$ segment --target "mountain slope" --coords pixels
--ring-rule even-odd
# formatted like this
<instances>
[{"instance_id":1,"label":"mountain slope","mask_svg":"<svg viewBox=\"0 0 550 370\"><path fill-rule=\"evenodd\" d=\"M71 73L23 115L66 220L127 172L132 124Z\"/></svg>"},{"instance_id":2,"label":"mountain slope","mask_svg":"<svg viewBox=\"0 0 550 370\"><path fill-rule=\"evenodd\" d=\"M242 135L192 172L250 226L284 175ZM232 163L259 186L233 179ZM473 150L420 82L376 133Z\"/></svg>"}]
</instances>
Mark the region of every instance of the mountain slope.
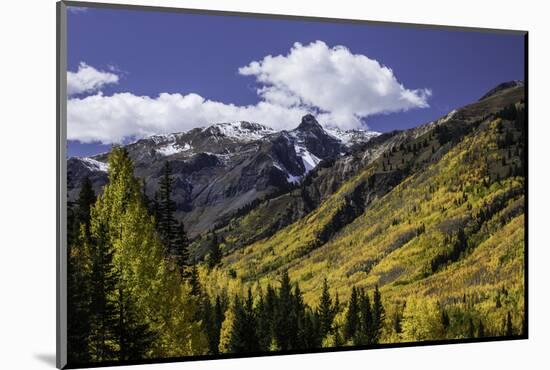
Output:
<instances>
[{"instance_id":1,"label":"mountain slope","mask_svg":"<svg viewBox=\"0 0 550 370\"><path fill-rule=\"evenodd\" d=\"M435 299L449 310L463 310L467 305L474 319L494 318L487 328L492 333L499 334L501 320L511 311L515 327L521 327L523 314L524 192L524 133L523 86L514 86L463 108L438 121L391 137L381 154L345 182L308 214L270 236L242 248L230 248L231 239L222 245L226 254L220 267L202 275L206 285L219 290L221 285L237 291L244 285L269 284L281 271L288 270L293 281L299 282L306 302L314 305L319 295L324 277L346 299L353 285L371 288L376 284L380 286L390 316L399 311L405 300Z\"/></svg>"},{"instance_id":2,"label":"mountain slope","mask_svg":"<svg viewBox=\"0 0 550 370\"><path fill-rule=\"evenodd\" d=\"M361 172L375 161L378 161L377 167L358 180L352 187L359 187L372 174L376 174L370 180L371 194L363 196L368 201L384 194L410 173L421 170L428 162L439 159L452 145L451 139L457 139L472 129L472 122L477 122L487 115L493 113L512 102L519 101L524 93L521 88L509 89L504 96L498 96L455 110L435 121L404 131L396 131L377 136L366 143L357 146L346 155L331 161L325 161L306 177L299 188L276 197L272 197L262 202L258 200L228 217L216 230L226 241L227 252L272 235L282 228L307 215L325 201L347 181ZM199 259L206 251L208 240L204 237L196 241L194 248ZM340 203L331 204L330 209L336 209ZM434 135L438 135L438 140L434 140Z\"/></svg>"}]
</instances>

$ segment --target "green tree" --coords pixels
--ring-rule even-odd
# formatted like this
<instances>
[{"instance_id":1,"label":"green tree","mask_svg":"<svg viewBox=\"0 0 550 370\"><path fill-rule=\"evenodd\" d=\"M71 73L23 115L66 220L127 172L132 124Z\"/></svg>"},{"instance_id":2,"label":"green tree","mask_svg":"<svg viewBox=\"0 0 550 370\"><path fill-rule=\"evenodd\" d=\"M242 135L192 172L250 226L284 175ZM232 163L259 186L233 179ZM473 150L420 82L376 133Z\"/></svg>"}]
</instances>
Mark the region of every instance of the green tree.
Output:
<instances>
[{"instance_id":1,"label":"green tree","mask_svg":"<svg viewBox=\"0 0 550 370\"><path fill-rule=\"evenodd\" d=\"M89 349L89 340L91 328L90 311L90 266L89 262L90 226L90 210L96 199L91 182L87 176L82 182L76 209L69 212L67 221L68 229L68 248L67 287L68 291L67 300L67 349L69 362L78 363L84 363L91 360Z\"/></svg>"},{"instance_id":2,"label":"green tree","mask_svg":"<svg viewBox=\"0 0 550 370\"><path fill-rule=\"evenodd\" d=\"M119 347L118 354L118 360L125 361L146 358L156 338L156 334L151 329L149 323L139 317L136 298L132 296L129 289L125 289L122 284L118 284L117 315L117 321L115 324L115 330L117 337Z\"/></svg>"},{"instance_id":3,"label":"green tree","mask_svg":"<svg viewBox=\"0 0 550 370\"><path fill-rule=\"evenodd\" d=\"M85 234L88 238L90 234L91 210L92 206L96 201L96 195L92 187L92 183L88 177L85 177L82 181L78 199L77 204L78 206L76 214L76 220L80 229L80 225L84 225L85 229Z\"/></svg>"},{"instance_id":4,"label":"green tree","mask_svg":"<svg viewBox=\"0 0 550 370\"><path fill-rule=\"evenodd\" d=\"M221 261L222 255L219 243L218 238L215 232L212 232L212 234L210 237L208 248L209 252L208 253L208 264L210 268L212 268L218 265Z\"/></svg>"},{"instance_id":5,"label":"green tree","mask_svg":"<svg viewBox=\"0 0 550 370\"><path fill-rule=\"evenodd\" d=\"M319 318L320 332L321 338L325 338L328 334L332 333L334 316L335 316L334 307L332 303L332 299L330 295L328 283L326 277L323 282L322 293L320 299L319 305L317 309L317 314Z\"/></svg>"},{"instance_id":6,"label":"green tree","mask_svg":"<svg viewBox=\"0 0 550 370\"><path fill-rule=\"evenodd\" d=\"M359 333L356 340L356 344L360 345L369 344L371 339L371 335L373 323L373 319L372 310L369 297L367 293L366 294L362 288L359 295L360 320Z\"/></svg>"},{"instance_id":7,"label":"green tree","mask_svg":"<svg viewBox=\"0 0 550 370\"><path fill-rule=\"evenodd\" d=\"M272 286L268 284L265 296L260 292L257 308L257 333L260 345L260 349L263 351L268 351L272 344L274 336L274 325L275 313L277 302L277 298L276 293Z\"/></svg>"},{"instance_id":8,"label":"green tree","mask_svg":"<svg viewBox=\"0 0 550 370\"><path fill-rule=\"evenodd\" d=\"M350 340L356 336L359 323L359 306L358 293L356 288L352 286L352 289L346 313L344 326L344 330L343 334L346 341Z\"/></svg>"},{"instance_id":9,"label":"green tree","mask_svg":"<svg viewBox=\"0 0 550 370\"><path fill-rule=\"evenodd\" d=\"M292 347L297 349L301 349L310 348L310 341L311 333L309 332L312 328L309 322L306 313L306 306L303 300L303 297L298 283L296 283L294 287L293 300L293 311L292 315L295 320L294 326L296 327L296 334L294 338L294 343L292 343Z\"/></svg>"},{"instance_id":10,"label":"green tree","mask_svg":"<svg viewBox=\"0 0 550 370\"><path fill-rule=\"evenodd\" d=\"M258 343L258 339L256 335L256 325L252 294L249 288L247 298L243 304L238 297L235 297L234 310L234 319L230 337L229 348L232 353L246 353L257 352L260 348Z\"/></svg>"},{"instance_id":11,"label":"green tree","mask_svg":"<svg viewBox=\"0 0 550 370\"><path fill-rule=\"evenodd\" d=\"M216 298L215 304L213 308L213 324L211 336L210 341L211 341L210 346L213 354L219 354L219 348L221 329L223 323L225 319L225 313L219 294Z\"/></svg>"},{"instance_id":12,"label":"green tree","mask_svg":"<svg viewBox=\"0 0 550 370\"><path fill-rule=\"evenodd\" d=\"M189 255L188 252L188 246L189 242L185 231L183 223L177 221L175 217L176 207L176 203L173 199L173 190L174 180L172 177L172 170L169 160L163 164L162 173L159 183L159 190L154 201L153 209L157 220L157 228L159 232L165 248L165 255L174 261L182 274L186 275Z\"/></svg>"},{"instance_id":13,"label":"green tree","mask_svg":"<svg viewBox=\"0 0 550 370\"><path fill-rule=\"evenodd\" d=\"M216 334L214 328L214 317L213 308L211 304L210 299L206 293L203 293L200 300L201 304L198 319L200 319L205 333L208 339L209 350L209 354L214 354L218 351L219 339L216 338Z\"/></svg>"},{"instance_id":14,"label":"green tree","mask_svg":"<svg viewBox=\"0 0 550 370\"><path fill-rule=\"evenodd\" d=\"M191 289L190 293L195 297L200 297L201 293L202 293L202 289L199 276L198 269L196 265L197 264L192 264L190 273L189 274L189 284Z\"/></svg>"},{"instance_id":15,"label":"green tree","mask_svg":"<svg viewBox=\"0 0 550 370\"><path fill-rule=\"evenodd\" d=\"M205 353L207 347L206 340L200 329L200 322L195 321L198 302L191 296L189 287L183 283L172 262L164 259L164 247L155 229L154 220L143 203L139 182L133 175L133 165L126 150L115 146L109 157L109 182L91 212L91 233L94 240L95 271L94 289L98 296L96 312L105 319L102 325L110 336L102 342L115 352L115 358L129 359L155 357L170 357ZM99 353L104 358L105 350Z\"/></svg>"},{"instance_id":16,"label":"green tree","mask_svg":"<svg viewBox=\"0 0 550 370\"><path fill-rule=\"evenodd\" d=\"M91 250L90 293L90 311L89 318L91 323L89 341L89 348L92 361L103 361L117 359L116 353L117 349L115 345L116 334L117 314L115 296L117 282L119 277L113 263L113 258L114 250L107 240L105 225L93 225L93 242L84 242L85 248Z\"/></svg>"},{"instance_id":17,"label":"green tree","mask_svg":"<svg viewBox=\"0 0 550 370\"><path fill-rule=\"evenodd\" d=\"M174 243L174 256L176 265L177 265L182 276L187 277L189 276L189 241L184 226L183 222L179 222L177 228Z\"/></svg>"},{"instance_id":18,"label":"green tree","mask_svg":"<svg viewBox=\"0 0 550 370\"><path fill-rule=\"evenodd\" d=\"M281 285L278 292L278 296L275 313L274 322L274 337L280 350L288 350L296 347L297 339L297 327L296 322L297 320L296 313L293 306L294 300L291 283L287 271L284 271L281 276Z\"/></svg>"},{"instance_id":19,"label":"green tree","mask_svg":"<svg viewBox=\"0 0 550 370\"><path fill-rule=\"evenodd\" d=\"M158 228L163 241L168 250L168 254L172 253L173 241L175 235L176 225L176 221L174 217L174 213L176 209L176 204L172 198L173 183L171 166L169 161L166 161L162 168L162 173L159 182L159 193L158 197L159 201L159 211Z\"/></svg>"},{"instance_id":20,"label":"green tree","mask_svg":"<svg viewBox=\"0 0 550 370\"><path fill-rule=\"evenodd\" d=\"M372 316L372 330L371 343L378 343L381 335L385 319L385 311L382 302L381 295L379 291L378 285L376 285L373 295Z\"/></svg>"}]
</instances>

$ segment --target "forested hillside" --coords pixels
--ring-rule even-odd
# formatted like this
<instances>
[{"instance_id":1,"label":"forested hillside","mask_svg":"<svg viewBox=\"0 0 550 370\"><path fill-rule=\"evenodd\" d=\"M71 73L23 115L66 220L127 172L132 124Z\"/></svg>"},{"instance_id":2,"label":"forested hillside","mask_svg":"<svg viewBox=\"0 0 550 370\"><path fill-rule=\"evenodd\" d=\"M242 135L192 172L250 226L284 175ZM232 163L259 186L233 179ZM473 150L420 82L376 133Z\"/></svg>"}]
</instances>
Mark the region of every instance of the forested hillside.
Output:
<instances>
[{"instance_id":1,"label":"forested hillside","mask_svg":"<svg viewBox=\"0 0 550 370\"><path fill-rule=\"evenodd\" d=\"M189 237L187 219L179 217L173 190L182 175L170 161L163 161L154 196L146 190L134 167L134 161L125 147L114 148L108 156L108 180L98 195L87 176L79 184L79 194L69 208L69 357L73 363L224 354L313 349L323 347L520 335L524 333L526 123L523 85L493 91L479 101L452 112L438 120L410 130L384 134L321 161L298 181L268 192L218 219L208 230ZM313 121L309 118L303 121L319 130Z\"/></svg>"},{"instance_id":2,"label":"forested hillside","mask_svg":"<svg viewBox=\"0 0 550 370\"><path fill-rule=\"evenodd\" d=\"M353 286L368 289L380 286L389 315L402 324L393 328L388 320L384 341L434 339L467 337L472 325L475 332L481 327L485 335L504 335L508 329L505 324L510 316L512 332L521 333L523 324L524 260L524 114L522 99L516 90L506 92L461 110L446 122L427 128L424 133L392 147L369 166L343 185L314 211L270 237L259 241L226 255L218 269L204 271L203 279L217 291L223 286L238 292L242 285L263 286L274 280L281 271L287 271L292 279L299 282L306 303L315 304L325 278L344 300L349 299ZM417 333L413 330L418 322L443 315L452 315L446 330L436 327L428 333ZM379 195L380 182L394 182L395 186L387 194ZM482 105L496 107L504 105L499 111L479 110ZM414 312L416 301L430 312Z\"/></svg>"}]
</instances>

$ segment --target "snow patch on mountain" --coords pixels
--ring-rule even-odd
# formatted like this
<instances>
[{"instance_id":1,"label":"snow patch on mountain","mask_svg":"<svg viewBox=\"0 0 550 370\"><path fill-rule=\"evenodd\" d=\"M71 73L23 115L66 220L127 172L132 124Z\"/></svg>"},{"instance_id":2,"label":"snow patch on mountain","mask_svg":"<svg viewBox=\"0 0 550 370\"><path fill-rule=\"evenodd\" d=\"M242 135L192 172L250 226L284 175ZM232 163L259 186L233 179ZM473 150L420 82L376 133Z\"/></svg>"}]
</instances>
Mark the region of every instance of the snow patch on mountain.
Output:
<instances>
[{"instance_id":1,"label":"snow patch on mountain","mask_svg":"<svg viewBox=\"0 0 550 370\"><path fill-rule=\"evenodd\" d=\"M148 139L152 141L156 144L161 144L171 142L175 142L176 140L176 134L171 133L173 134L162 134L152 135L147 138Z\"/></svg>"},{"instance_id":2,"label":"snow patch on mountain","mask_svg":"<svg viewBox=\"0 0 550 370\"><path fill-rule=\"evenodd\" d=\"M174 142L172 142L168 144L156 149L157 153L158 153L164 156L168 156L183 152L189 151L193 148L187 143L185 143L183 147L178 144Z\"/></svg>"},{"instance_id":3,"label":"snow patch on mountain","mask_svg":"<svg viewBox=\"0 0 550 370\"><path fill-rule=\"evenodd\" d=\"M236 121L238 122L219 123L203 129L203 131L208 131L212 134L222 136L244 142L248 142L262 139L263 138L268 135L276 133L276 131L266 126L260 124L243 121Z\"/></svg>"},{"instance_id":4,"label":"snow patch on mountain","mask_svg":"<svg viewBox=\"0 0 550 370\"><path fill-rule=\"evenodd\" d=\"M94 171L98 171L107 172L108 170L108 164L103 162L98 161L92 158L86 157L79 158L89 170Z\"/></svg>"},{"instance_id":5,"label":"snow patch on mountain","mask_svg":"<svg viewBox=\"0 0 550 370\"><path fill-rule=\"evenodd\" d=\"M273 161L273 166L285 174L288 183L295 183L299 182L302 178L302 176L295 176L289 173L289 171L281 165L275 161Z\"/></svg>"},{"instance_id":6,"label":"snow patch on mountain","mask_svg":"<svg viewBox=\"0 0 550 370\"><path fill-rule=\"evenodd\" d=\"M335 138L341 142L348 147L358 143L364 143L381 134L382 133L374 131L358 130L359 129L351 130L344 130L337 128L325 128L325 131L331 136Z\"/></svg>"},{"instance_id":7,"label":"snow patch on mountain","mask_svg":"<svg viewBox=\"0 0 550 370\"><path fill-rule=\"evenodd\" d=\"M295 151L297 156L301 158L305 169L305 171L304 175L305 175L310 171L316 167L321 161L321 159L317 157L306 149L305 147L299 145L295 145Z\"/></svg>"}]
</instances>

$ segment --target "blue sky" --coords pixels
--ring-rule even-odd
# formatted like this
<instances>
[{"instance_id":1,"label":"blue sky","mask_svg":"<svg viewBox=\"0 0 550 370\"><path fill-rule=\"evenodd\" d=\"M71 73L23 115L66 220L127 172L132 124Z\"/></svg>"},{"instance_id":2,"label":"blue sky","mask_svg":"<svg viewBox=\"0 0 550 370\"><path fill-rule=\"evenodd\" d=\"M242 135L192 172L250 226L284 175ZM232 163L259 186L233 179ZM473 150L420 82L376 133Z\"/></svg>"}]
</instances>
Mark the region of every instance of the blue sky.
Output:
<instances>
[{"instance_id":1,"label":"blue sky","mask_svg":"<svg viewBox=\"0 0 550 370\"><path fill-rule=\"evenodd\" d=\"M157 130L182 131L195 125L193 118L202 126L201 121L230 115L228 121L251 114L251 121L272 111L257 108L260 102L276 103L277 123L289 110L288 121L275 128L290 128L298 124L295 117L305 111L328 111L324 121L347 128L361 124L377 132L410 128L437 118L460 106L470 103L501 82L524 78L523 36L517 35L400 27L395 25L350 24L241 17L88 8L85 12L68 11L68 69L77 75L79 68L93 77L100 76L98 84L81 86L70 98L68 156L85 156L107 150L112 142L131 140ZM349 67L339 71L338 88L330 93L332 64L298 66L294 72L292 63L330 58L333 62L339 55ZM382 75L381 90L393 92L382 98L374 90L363 88L356 76L370 80L369 73ZM193 110L176 110L192 100ZM264 59L267 55L284 56L276 61ZM296 76L303 76L304 84L297 85ZM138 129L129 126L140 121L143 126ZM358 102L347 105L351 97L358 97ZM341 84L349 70L350 80ZM318 87L320 97L311 95ZM365 100L365 109L359 105Z\"/></svg>"}]
</instances>

